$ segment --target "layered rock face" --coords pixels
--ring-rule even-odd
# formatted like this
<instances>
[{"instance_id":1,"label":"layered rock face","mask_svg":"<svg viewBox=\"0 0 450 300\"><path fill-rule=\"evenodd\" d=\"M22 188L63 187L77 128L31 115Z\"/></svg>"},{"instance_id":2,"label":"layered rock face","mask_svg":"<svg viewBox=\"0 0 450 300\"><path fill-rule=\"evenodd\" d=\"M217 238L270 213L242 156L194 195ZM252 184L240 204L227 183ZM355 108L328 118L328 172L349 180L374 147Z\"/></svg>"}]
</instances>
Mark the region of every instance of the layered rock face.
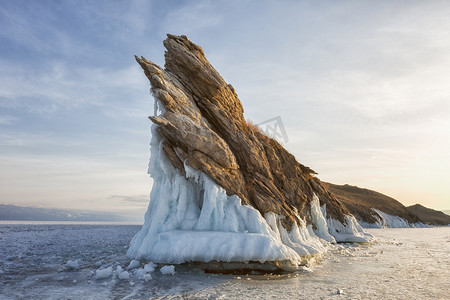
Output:
<instances>
[{"instance_id":1,"label":"layered rock face","mask_svg":"<svg viewBox=\"0 0 450 300\"><path fill-rule=\"evenodd\" d=\"M328 190L332 192L337 198L358 220L365 227L420 227L424 225L422 222L426 222L420 218L416 213L410 210L398 201L393 198L372 190L349 185L337 185L329 183L324 183Z\"/></svg>"},{"instance_id":2,"label":"layered rock face","mask_svg":"<svg viewBox=\"0 0 450 300\"><path fill-rule=\"evenodd\" d=\"M414 204L416 205L408 206L407 208L410 212L416 215L420 218L420 220L427 224L432 225L445 226L450 225L450 216L440 211L435 210L428 208L425 207L419 204Z\"/></svg>"},{"instance_id":3,"label":"layered rock face","mask_svg":"<svg viewBox=\"0 0 450 300\"><path fill-rule=\"evenodd\" d=\"M324 249L323 242L348 241L366 242L372 237L365 233L348 211L324 186L311 169L301 164L276 141L266 136L244 118L244 109L234 88L223 79L207 60L202 49L184 36L169 35L163 44L166 48L164 69L144 58L136 58L150 82L152 93L155 99L155 115L149 117L153 123L149 173L154 179L150 202L142 230L132 239L128 257L166 263L201 262L275 262L293 266L300 264L303 257L318 253Z\"/></svg>"},{"instance_id":4,"label":"layered rock face","mask_svg":"<svg viewBox=\"0 0 450 300\"><path fill-rule=\"evenodd\" d=\"M263 215L269 211L285 217L282 222L289 229L294 222L299 222L299 216L308 218L309 205L314 193L319 197L321 205L326 204L327 215L344 223L344 216L351 213L327 191L311 169L297 162L295 158L276 141L264 135L245 120L243 107L234 88L223 79L207 60L202 49L184 36L169 35L164 44L167 50L165 57L165 70L144 58L135 57L150 81L153 95L159 100L165 111L162 116L149 118L158 126L158 132L164 139L164 152L174 167L184 174L184 164L207 175L230 195L237 195L244 204L248 204L259 210Z\"/></svg>"}]
</instances>

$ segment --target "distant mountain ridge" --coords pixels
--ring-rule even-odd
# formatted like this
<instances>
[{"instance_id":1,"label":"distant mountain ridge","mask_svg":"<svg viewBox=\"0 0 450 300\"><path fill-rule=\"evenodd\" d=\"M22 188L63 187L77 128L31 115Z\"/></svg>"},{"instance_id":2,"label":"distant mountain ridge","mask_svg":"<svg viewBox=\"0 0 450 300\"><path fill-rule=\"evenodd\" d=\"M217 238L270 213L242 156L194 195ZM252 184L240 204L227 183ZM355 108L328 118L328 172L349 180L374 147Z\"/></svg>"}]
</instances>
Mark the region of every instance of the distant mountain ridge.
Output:
<instances>
[{"instance_id":1,"label":"distant mountain ridge","mask_svg":"<svg viewBox=\"0 0 450 300\"><path fill-rule=\"evenodd\" d=\"M375 191L346 184L344 185L338 185L326 183L328 190L335 195L342 204L362 223L369 227L374 226L400 227L421 226L422 223L430 225L446 225L450 224L450 218L447 219L445 214L439 211L426 208L420 205L416 206L406 207L401 203L395 199Z\"/></svg>"},{"instance_id":2,"label":"distant mountain ridge","mask_svg":"<svg viewBox=\"0 0 450 300\"><path fill-rule=\"evenodd\" d=\"M428 224L437 225L446 225L450 224L450 215L448 215L443 212L427 208L419 204L416 204L411 206L407 207L408 210L415 214L419 216L422 221Z\"/></svg>"},{"instance_id":3,"label":"distant mountain ridge","mask_svg":"<svg viewBox=\"0 0 450 300\"><path fill-rule=\"evenodd\" d=\"M72 210L53 209L32 207L26 207L7 204L0 204L0 220L13 221L88 221L111 222L115 222L126 221L123 217L112 214L107 214L96 212L83 212Z\"/></svg>"},{"instance_id":4,"label":"distant mountain ridge","mask_svg":"<svg viewBox=\"0 0 450 300\"><path fill-rule=\"evenodd\" d=\"M420 218L416 215L410 212L405 206L395 199L375 191L346 184L344 185L338 185L327 183L328 190L333 193L344 206L360 221L370 224L376 224L383 217L373 209L375 209L391 216L397 216L404 220L410 224L413 224L421 222Z\"/></svg>"}]
</instances>

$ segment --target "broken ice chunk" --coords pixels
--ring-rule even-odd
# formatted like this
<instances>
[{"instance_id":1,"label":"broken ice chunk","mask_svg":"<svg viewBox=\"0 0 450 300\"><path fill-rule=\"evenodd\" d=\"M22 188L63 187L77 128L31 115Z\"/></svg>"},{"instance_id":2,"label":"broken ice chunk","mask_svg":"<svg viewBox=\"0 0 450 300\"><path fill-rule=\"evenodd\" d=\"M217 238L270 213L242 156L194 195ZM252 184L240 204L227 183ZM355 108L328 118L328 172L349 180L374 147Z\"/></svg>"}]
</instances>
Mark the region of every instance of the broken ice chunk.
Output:
<instances>
[{"instance_id":1,"label":"broken ice chunk","mask_svg":"<svg viewBox=\"0 0 450 300\"><path fill-rule=\"evenodd\" d=\"M64 266L65 268L73 270L78 270L80 268L79 264L80 260L78 259L74 260L69 260Z\"/></svg>"},{"instance_id":2,"label":"broken ice chunk","mask_svg":"<svg viewBox=\"0 0 450 300\"><path fill-rule=\"evenodd\" d=\"M160 272L164 275L174 275L175 273L175 267L172 265L167 265L169 266L165 266L160 269Z\"/></svg>"},{"instance_id":3,"label":"broken ice chunk","mask_svg":"<svg viewBox=\"0 0 450 300\"><path fill-rule=\"evenodd\" d=\"M98 279L104 279L110 277L112 273L112 268L111 266L105 269L100 269L96 270L95 278Z\"/></svg>"},{"instance_id":4,"label":"broken ice chunk","mask_svg":"<svg viewBox=\"0 0 450 300\"><path fill-rule=\"evenodd\" d=\"M127 270L131 270L139 267L140 266L140 262L137 260L132 260L129 265L128 264Z\"/></svg>"}]
</instances>

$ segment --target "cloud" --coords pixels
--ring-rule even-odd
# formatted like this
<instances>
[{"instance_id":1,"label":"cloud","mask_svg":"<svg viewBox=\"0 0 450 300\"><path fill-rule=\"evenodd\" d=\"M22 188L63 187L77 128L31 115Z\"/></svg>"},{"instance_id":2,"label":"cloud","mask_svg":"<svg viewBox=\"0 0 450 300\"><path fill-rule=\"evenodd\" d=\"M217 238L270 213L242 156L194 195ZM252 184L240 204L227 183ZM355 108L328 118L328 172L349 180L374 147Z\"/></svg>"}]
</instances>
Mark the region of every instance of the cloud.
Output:
<instances>
[{"instance_id":1,"label":"cloud","mask_svg":"<svg viewBox=\"0 0 450 300\"><path fill-rule=\"evenodd\" d=\"M11 125L17 122L18 118L14 117L15 116L4 115L0 115L0 125Z\"/></svg>"},{"instance_id":2,"label":"cloud","mask_svg":"<svg viewBox=\"0 0 450 300\"><path fill-rule=\"evenodd\" d=\"M222 23L224 15L219 11L224 4L224 2L218 3L214 1L186 2L186 4L178 7L173 7L167 14L165 18L165 24L164 28L168 33L179 34L194 34L194 32L205 29L209 29L216 27Z\"/></svg>"},{"instance_id":3,"label":"cloud","mask_svg":"<svg viewBox=\"0 0 450 300\"><path fill-rule=\"evenodd\" d=\"M38 203L53 207L81 208L99 210L120 210L124 208L124 201L115 198L119 201L111 201L110 195L123 195L124 191L135 191L137 196L122 199L144 199L143 195L148 194L151 184L145 169L145 162L141 168L140 163L134 163L128 159L123 160L110 158L106 159L99 159L89 156L58 154L51 153L47 155L24 153L5 154L1 153L0 159L0 200L27 205Z\"/></svg>"},{"instance_id":4,"label":"cloud","mask_svg":"<svg viewBox=\"0 0 450 300\"><path fill-rule=\"evenodd\" d=\"M131 195L112 195L107 198L109 199L116 199L123 202L128 203L130 202L135 204L144 205L148 205L149 201L149 196L147 195L135 195L129 196Z\"/></svg>"},{"instance_id":5,"label":"cloud","mask_svg":"<svg viewBox=\"0 0 450 300\"><path fill-rule=\"evenodd\" d=\"M120 102L128 104L133 103L134 99L140 99L141 90L146 84L144 76L140 76L138 67L130 64L126 67L114 69L106 68L95 68L84 66L74 66L69 63L61 61L54 61L44 70L34 69L27 65L20 65L0 59L0 67L3 71L0 77L0 107L14 109L23 109L37 113L51 113L62 109L66 110L82 106L109 106L113 100L116 106ZM126 95L131 99L127 102L123 101Z\"/></svg>"},{"instance_id":6,"label":"cloud","mask_svg":"<svg viewBox=\"0 0 450 300\"><path fill-rule=\"evenodd\" d=\"M144 86L148 89L146 82L133 58L133 48L137 45L146 44L135 41L150 22L144 16L151 6L148 1L142 2L138 1L115 3L96 1L95 5L91 3L85 3L81 6L66 2L48 4L44 2L23 3L18 1L9 3L0 8L0 24L2 28L0 38L6 47L0 47L0 70L0 107L4 109L31 112L37 114L51 114L61 110L69 110L85 106L101 106L106 109L110 106L121 107L121 111L126 111L127 105L132 106L145 92ZM128 41L123 41L122 34Z\"/></svg>"}]
</instances>

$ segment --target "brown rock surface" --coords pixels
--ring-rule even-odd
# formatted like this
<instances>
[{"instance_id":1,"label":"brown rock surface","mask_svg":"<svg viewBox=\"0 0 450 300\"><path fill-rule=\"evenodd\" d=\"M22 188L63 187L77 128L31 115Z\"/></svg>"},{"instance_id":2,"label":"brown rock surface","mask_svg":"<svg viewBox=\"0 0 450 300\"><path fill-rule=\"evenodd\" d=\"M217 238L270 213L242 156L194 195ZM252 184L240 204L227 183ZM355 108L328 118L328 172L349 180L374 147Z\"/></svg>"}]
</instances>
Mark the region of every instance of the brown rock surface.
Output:
<instances>
[{"instance_id":1,"label":"brown rock surface","mask_svg":"<svg viewBox=\"0 0 450 300\"><path fill-rule=\"evenodd\" d=\"M351 213L326 189L318 178L314 176L315 172L296 161L295 157L286 150L276 141L264 135L245 120L243 107L234 88L224 80L207 60L201 47L193 43L185 36L169 35L164 44L167 50L165 54L165 70L144 58L135 57L151 83L153 95L164 108L164 113L160 116L149 117L154 123L159 125L158 132L164 140L163 149L171 164L184 174L184 164L189 166L206 174L230 195L237 194L244 204L248 204L259 210L263 215L267 212L272 212L285 217L282 221L286 228L290 228L293 222L299 222L299 216L310 222L309 205L314 193L319 197L321 205L326 204L328 215L344 223L344 215Z\"/></svg>"},{"instance_id":2,"label":"brown rock surface","mask_svg":"<svg viewBox=\"0 0 450 300\"><path fill-rule=\"evenodd\" d=\"M405 206L395 199L375 191L354 186L348 185L337 185L329 183L324 183L324 184L351 213L359 220L369 223L375 223L377 214L377 213L371 209L374 208L391 215L398 216L412 224L416 223L421 221L417 215L408 210Z\"/></svg>"},{"instance_id":3,"label":"brown rock surface","mask_svg":"<svg viewBox=\"0 0 450 300\"><path fill-rule=\"evenodd\" d=\"M450 225L450 216L446 214L443 212L431 209L423 206L419 204L414 204L416 205L408 206L407 208L410 212L418 216L425 224L434 225Z\"/></svg>"}]
</instances>

